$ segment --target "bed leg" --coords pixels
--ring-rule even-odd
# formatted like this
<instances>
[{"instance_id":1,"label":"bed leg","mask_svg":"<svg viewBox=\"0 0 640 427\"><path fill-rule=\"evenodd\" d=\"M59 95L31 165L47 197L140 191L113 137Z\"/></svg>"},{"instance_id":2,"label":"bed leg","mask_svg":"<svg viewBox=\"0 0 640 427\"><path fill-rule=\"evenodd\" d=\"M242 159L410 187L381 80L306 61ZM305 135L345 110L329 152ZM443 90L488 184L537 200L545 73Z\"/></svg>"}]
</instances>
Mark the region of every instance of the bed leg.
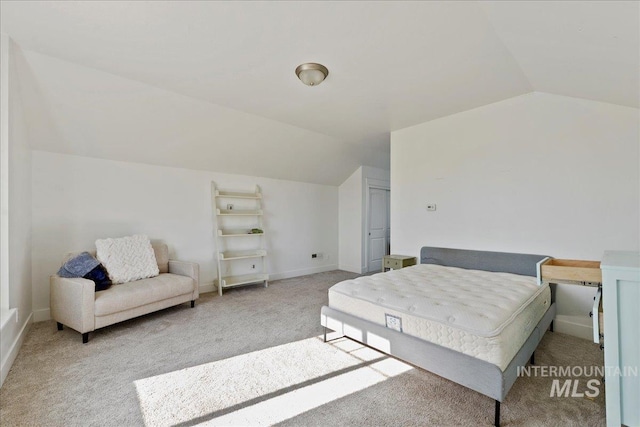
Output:
<instances>
[{"instance_id":1,"label":"bed leg","mask_svg":"<svg viewBox=\"0 0 640 427\"><path fill-rule=\"evenodd\" d=\"M550 332L554 332L554 321L552 320L550 324L549 330Z\"/></svg>"},{"instance_id":2,"label":"bed leg","mask_svg":"<svg viewBox=\"0 0 640 427\"><path fill-rule=\"evenodd\" d=\"M494 421L495 427L499 427L500 425L500 402L496 400L495 401L495 412Z\"/></svg>"},{"instance_id":3,"label":"bed leg","mask_svg":"<svg viewBox=\"0 0 640 427\"><path fill-rule=\"evenodd\" d=\"M530 364L533 365L535 364L535 351L534 351L531 356L530 360Z\"/></svg>"}]
</instances>

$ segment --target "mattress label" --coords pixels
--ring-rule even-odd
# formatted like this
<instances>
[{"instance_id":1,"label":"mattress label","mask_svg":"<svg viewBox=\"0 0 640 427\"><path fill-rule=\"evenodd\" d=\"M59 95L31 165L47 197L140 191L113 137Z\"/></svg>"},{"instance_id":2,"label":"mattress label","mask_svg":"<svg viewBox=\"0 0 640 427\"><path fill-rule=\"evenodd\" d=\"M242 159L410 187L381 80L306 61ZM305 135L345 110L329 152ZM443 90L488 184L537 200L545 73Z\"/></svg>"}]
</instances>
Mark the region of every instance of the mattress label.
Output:
<instances>
[{"instance_id":1,"label":"mattress label","mask_svg":"<svg viewBox=\"0 0 640 427\"><path fill-rule=\"evenodd\" d=\"M399 317L394 315L388 314L385 313L386 325L386 327L397 331L402 332L402 319Z\"/></svg>"}]
</instances>

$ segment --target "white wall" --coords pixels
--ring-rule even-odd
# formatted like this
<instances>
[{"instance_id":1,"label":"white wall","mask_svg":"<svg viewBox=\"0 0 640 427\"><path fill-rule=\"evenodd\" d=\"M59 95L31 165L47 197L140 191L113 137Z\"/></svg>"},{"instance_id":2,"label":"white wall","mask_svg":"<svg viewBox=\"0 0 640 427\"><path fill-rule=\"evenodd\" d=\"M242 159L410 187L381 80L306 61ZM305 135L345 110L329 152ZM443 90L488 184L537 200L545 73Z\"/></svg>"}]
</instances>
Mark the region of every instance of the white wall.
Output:
<instances>
[{"instance_id":1,"label":"white wall","mask_svg":"<svg viewBox=\"0 0 640 427\"><path fill-rule=\"evenodd\" d=\"M356 144L349 144L332 137L273 120L235 110L101 71L30 51L24 51L25 60L21 69L22 78L29 82L23 95L29 121L32 149L106 159L274 178L338 186L360 164L388 165L388 152Z\"/></svg>"},{"instance_id":2,"label":"white wall","mask_svg":"<svg viewBox=\"0 0 640 427\"><path fill-rule=\"evenodd\" d=\"M0 32L0 316L1 323L4 324L4 318L8 316L9 304L9 255L9 217L8 213L9 195L9 62L10 38L5 34Z\"/></svg>"},{"instance_id":3,"label":"white wall","mask_svg":"<svg viewBox=\"0 0 640 427\"><path fill-rule=\"evenodd\" d=\"M21 53L18 47L7 37L3 33L1 42L2 52L2 87L0 91L2 98L2 108L7 110L2 121L3 142L2 153L2 209L3 225L1 233L2 242L2 271L0 275L3 282L0 343L0 385L3 382L17 354L31 321L32 302L31 267L31 155L21 100L21 85L16 63L21 60Z\"/></svg>"},{"instance_id":4,"label":"white wall","mask_svg":"<svg viewBox=\"0 0 640 427\"><path fill-rule=\"evenodd\" d=\"M420 247L425 245L513 252L547 254L557 258L591 259L599 260L606 249L635 250L640 249L640 162L639 115L637 109L542 93L533 93L393 132L391 138L391 196L392 252L419 255ZM572 316L567 322L587 325L593 290L564 285L558 288L559 316ZM588 336L588 327L564 325L577 335ZM437 212L426 212L426 203L437 203Z\"/></svg>"},{"instance_id":5,"label":"white wall","mask_svg":"<svg viewBox=\"0 0 640 427\"><path fill-rule=\"evenodd\" d=\"M361 273L362 233L362 207L363 201L362 194L362 167L359 167L351 176L340 185L339 190L339 269L357 273Z\"/></svg>"},{"instance_id":6,"label":"white wall","mask_svg":"<svg viewBox=\"0 0 640 427\"><path fill-rule=\"evenodd\" d=\"M202 290L211 290L216 275L215 244L211 198L211 181L215 181L219 188L252 191L258 183L263 191L264 228L268 233L265 237L269 251L268 266L272 279L297 276L337 268L338 252L338 187L330 186L149 165L33 151L33 283L35 321L49 318L49 276L57 271L63 255L69 251L93 248L95 239L141 233L168 244L171 257L198 262L200 266ZM311 259L313 252L323 252L323 259Z\"/></svg>"},{"instance_id":7,"label":"white wall","mask_svg":"<svg viewBox=\"0 0 640 427\"><path fill-rule=\"evenodd\" d=\"M339 187L339 201L340 269L358 273L367 272L366 252L368 243L367 237L368 204L369 190L370 186L386 188L390 188L389 179L390 172L388 170L367 166L361 166L346 180Z\"/></svg>"}]
</instances>

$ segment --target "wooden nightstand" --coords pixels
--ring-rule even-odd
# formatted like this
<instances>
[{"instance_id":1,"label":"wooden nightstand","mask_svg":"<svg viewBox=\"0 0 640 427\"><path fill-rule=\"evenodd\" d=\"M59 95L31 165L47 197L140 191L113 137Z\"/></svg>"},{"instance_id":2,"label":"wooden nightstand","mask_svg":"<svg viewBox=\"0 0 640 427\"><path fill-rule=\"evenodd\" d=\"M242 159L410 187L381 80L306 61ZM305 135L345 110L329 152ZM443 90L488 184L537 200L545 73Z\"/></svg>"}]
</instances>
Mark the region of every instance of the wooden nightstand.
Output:
<instances>
[{"instance_id":1,"label":"wooden nightstand","mask_svg":"<svg viewBox=\"0 0 640 427\"><path fill-rule=\"evenodd\" d=\"M384 273L388 269L399 269L410 266L416 265L416 257L409 256L395 255L385 255L383 261L383 265L382 270Z\"/></svg>"}]
</instances>

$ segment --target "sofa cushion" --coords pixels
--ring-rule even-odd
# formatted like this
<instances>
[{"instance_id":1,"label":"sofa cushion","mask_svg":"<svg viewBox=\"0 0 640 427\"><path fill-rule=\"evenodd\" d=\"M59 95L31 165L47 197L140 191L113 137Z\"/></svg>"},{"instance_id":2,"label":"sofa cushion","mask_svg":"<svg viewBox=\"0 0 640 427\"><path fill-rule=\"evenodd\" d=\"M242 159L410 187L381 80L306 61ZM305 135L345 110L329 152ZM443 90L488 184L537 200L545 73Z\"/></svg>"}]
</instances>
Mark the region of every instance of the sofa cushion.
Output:
<instances>
[{"instance_id":1,"label":"sofa cushion","mask_svg":"<svg viewBox=\"0 0 640 427\"><path fill-rule=\"evenodd\" d=\"M96 240L97 258L106 268L113 283L124 283L146 278L157 276L159 273L159 268L155 258L155 254L148 237L144 235L136 235L119 238L100 239Z\"/></svg>"},{"instance_id":2,"label":"sofa cushion","mask_svg":"<svg viewBox=\"0 0 640 427\"><path fill-rule=\"evenodd\" d=\"M103 316L122 311L181 295L193 292L195 285L193 280L189 277L166 273L153 278L149 278L113 286L108 290L104 292L95 293L95 316Z\"/></svg>"}]
</instances>

